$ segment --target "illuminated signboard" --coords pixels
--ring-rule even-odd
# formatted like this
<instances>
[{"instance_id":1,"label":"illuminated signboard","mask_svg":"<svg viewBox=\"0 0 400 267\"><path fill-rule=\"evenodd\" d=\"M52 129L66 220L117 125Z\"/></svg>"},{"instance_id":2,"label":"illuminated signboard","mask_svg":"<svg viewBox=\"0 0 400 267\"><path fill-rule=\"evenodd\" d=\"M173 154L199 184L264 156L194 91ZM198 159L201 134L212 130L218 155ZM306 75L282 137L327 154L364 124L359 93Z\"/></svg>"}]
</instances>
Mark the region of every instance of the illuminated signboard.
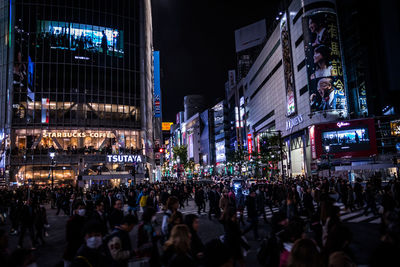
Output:
<instances>
[{"instance_id":1,"label":"illuminated signboard","mask_svg":"<svg viewBox=\"0 0 400 267\"><path fill-rule=\"evenodd\" d=\"M368 157L377 154L377 148L375 128L375 124L374 119L359 119L361 120L356 120L341 122L336 122L320 124L310 127L310 141L312 156L313 159L317 159L328 152L336 158L347 157L345 158L364 157Z\"/></svg>"},{"instance_id":2,"label":"illuminated signboard","mask_svg":"<svg viewBox=\"0 0 400 267\"><path fill-rule=\"evenodd\" d=\"M123 31L115 29L92 25L67 22L51 21L38 21L37 28L37 46L48 46L52 49L68 50L83 53L83 52L90 53L101 53L106 55L123 57L124 51L123 46L124 40L123 35ZM82 58L78 55L78 59L86 59L87 57L82 56Z\"/></svg>"},{"instance_id":3,"label":"illuminated signboard","mask_svg":"<svg viewBox=\"0 0 400 267\"><path fill-rule=\"evenodd\" d=\"M172 122L162 122L162 131L170 131L171 125L174 123Z\"/></svg>"},{"instance_id":4,"label":"illuminated signboard","mask_svg":"<svg viewBox=\"0 0 400 267\"><path fill-rule=\"evenodd\" d=\"M315 12L307 16L303 17L303 26L307 73L309 94L310 94L310 104L312 112L327 110L335 111L347 109L346 97L346 93L343 74L339 36L336 14L329 12Z\"/></svg>"},{"instance_id":5,"label":"illuminated signboard","mask_svg":"<svg viewBox=\"0 0 400 267\"><path fill-rule=\"evenodd\" d=\"M154 96L154 104L153 102L154 110L154 117L157 118L161 118L161 97L160 78L160 64L159 51L154 51L153 54L154 74L154 92L153 90Z\"/></svg>"},{"instance_id":6,"label":"illuminated signboard","mask_svg":"<svg viewBox=\"0 0 400 267\"><path fill-rule=\"evenodd\" d=\"M316 153L315 135L315 127L314 125L310 127L309 130L310 143L311 149L312 159L316 159L317 158Z\"/></svg>"},{"instance_id":7,"label":"illuminated signboard","mask_svg":"<svg viewBox=\"0 0 400 267\"><path fill-rule=\"evenodd\" d=\"M400 120L394 120L396 121L392 121L390 122L391 130L391 135L394 136L400 136Z\"/></svg>"},{"instance_id":8,"label":"illuminated signboard","mask_svg":"<svg viewBox=\"0 0 400 267\"><path fill-rule=\"evenodd\" d=\"M284 75L286 90L286 115L291 116L296 113L295 92L294 76L293 72L292 63L291 48L288 29L287 24L286 14L284 14L280 24L281 35L282 53L283 61Z\"/></svg>"},{"instance_id":9,"label":"illuminated signboard","mask_svg":"<svg viewBox=\"0 0 400 267\"><path fill-rule=\"evenodd\" d=\"M107 162L110 163L139 163L143 162L142 157L141 155L107 155Z\"/></svg>"},{"instance_id":10,"label":"illuminated signboard","mask_svg":"<svg viewBox=\"0 0 400 267\"><path fill-rule=\"evenodd\" d=\"M252 139L251 134L248 134L247 137L248 152L249 156L248 157L250 161L251 158L251 154L253 149L252 148Z\"/></svg>"},{"instance_id":11,"label":"illuminated signboard","mask_svg":"<svg viewBox=\"0 0 400 267\"><path fill-rule=\"evenodd\" d=\"M96 138L113 138L115 134L111 133L99 132L43 132L42 137L43 135L43 138L49 137L52 138L70 138L74 137L79 138L89 137Z\"/></svg>"}]
</instances>

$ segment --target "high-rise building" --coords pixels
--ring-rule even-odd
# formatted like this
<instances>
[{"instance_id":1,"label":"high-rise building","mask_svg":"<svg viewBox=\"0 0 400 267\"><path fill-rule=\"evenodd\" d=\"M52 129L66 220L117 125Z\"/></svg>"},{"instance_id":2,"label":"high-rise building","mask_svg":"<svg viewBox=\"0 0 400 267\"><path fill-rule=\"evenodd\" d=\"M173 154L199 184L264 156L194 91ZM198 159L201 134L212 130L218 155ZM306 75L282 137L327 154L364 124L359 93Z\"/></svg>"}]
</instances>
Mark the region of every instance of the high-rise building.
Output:
<instances>
[{"instance_id":1,"label":"high-rise building","mask_svg":"<svg viewBox=\"0 0 400 267\"><path fill-rule=\"evenodd\" d=\"M70 183L78 177L88 181L115 178L131 179L130 170L135 168L138 175L148 176L152 169L153 121L153 75L151 5L149 0L94 1L40 0L30 1L0 1L0 9L2 14L0 55L1 65L0 96L2 145L3 158L8 181L18 183L32 182L47 184L53 179L55 184Z\"/></svg>"}]
</instances>

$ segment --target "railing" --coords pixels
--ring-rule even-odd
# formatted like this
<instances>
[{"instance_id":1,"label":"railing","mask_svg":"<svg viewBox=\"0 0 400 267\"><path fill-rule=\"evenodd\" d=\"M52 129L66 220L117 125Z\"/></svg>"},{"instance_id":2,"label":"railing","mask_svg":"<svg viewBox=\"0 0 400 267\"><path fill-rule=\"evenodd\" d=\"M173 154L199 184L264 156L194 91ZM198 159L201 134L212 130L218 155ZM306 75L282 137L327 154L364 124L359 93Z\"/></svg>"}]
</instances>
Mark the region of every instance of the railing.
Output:
<instances>
[{"instance_id":1,"label":"railing","mask_svg":"<svg viewBox=\"0 0 400 267\"><path fill-rule=\"evenodd\" d=\"M81 158L86 163L91 163L106 162L106 155L95 155L75 154L70 155L55 155L54 161L58 164L75 163L79 163ZM11 156L11 165L33 164L34 165L47 164L51 164L51 158L47 155L35 155L17 156L13 155L15 156Z\"/></svg>"}]
</instances>

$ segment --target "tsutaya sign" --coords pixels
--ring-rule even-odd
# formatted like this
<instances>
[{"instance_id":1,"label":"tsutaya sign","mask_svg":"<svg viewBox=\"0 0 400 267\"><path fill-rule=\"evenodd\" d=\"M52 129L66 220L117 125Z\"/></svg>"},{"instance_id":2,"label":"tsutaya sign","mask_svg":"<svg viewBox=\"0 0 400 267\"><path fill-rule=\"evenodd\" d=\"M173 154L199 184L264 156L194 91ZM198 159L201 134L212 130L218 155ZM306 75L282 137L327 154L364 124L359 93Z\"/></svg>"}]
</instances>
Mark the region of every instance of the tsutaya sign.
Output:
<instances>
[{"instance_id":1,"label":"tsutaya sign","mask_svg":"<svg viewBox=\"0 0 400 267\"><path fill-rule=\"evenodd\" d=\"M142 156L140 155L107 155L107 162L110 163L141 163L142 161Z\"/></svg>"},{"instance_id":2,"label":"tsutaya sign","mask_svg":"<svg viewBox=\"0 0 400 267\"><path fill-rule=\"evenodd\" d=\"M113 138L114 136L114 134L110 132L43 132L43 137L58 138L63 138L61 137L68 138L76 137L79 138L89 137L96 138Z\"/></svg>"}]
</instances>

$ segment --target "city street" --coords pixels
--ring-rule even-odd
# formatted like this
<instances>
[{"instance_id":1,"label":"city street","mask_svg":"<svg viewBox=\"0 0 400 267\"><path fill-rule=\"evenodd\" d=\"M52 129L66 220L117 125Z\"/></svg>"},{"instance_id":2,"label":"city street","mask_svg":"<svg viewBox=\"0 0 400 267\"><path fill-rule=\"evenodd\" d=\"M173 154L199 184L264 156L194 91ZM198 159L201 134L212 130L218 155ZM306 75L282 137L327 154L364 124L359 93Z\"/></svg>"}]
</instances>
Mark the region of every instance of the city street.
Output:
<instances>
[{"instance_id":1,"label":"city street","mask_svg":"<svg viewBox=\"0 0 400 267\"><path fill-rule=\"evenodd\" d=\"M361 211L356 211L348 213L342 210L341 218L351 230L353 234L353 240L351 247L359 266L366 265L368 261L368 257L371 253L377 244L379 239L379 227L380 219L372 215L368 216L363 216ZM45 238L46 244L43 246L39 246L35 252L37 259L38 266L49 267L55 266L61 262L63 253L65 246L65 226L68 216L63 215L62 212L57 217L55 209L51 209L47 205L48 219L50 227L48 231L49 236ZM200 224L199 235L204 243L223 235L223 226L214 218L210 221L207 214L202 212L200 216ZM251 246L246 258L246 266L258 266L256 255L261 242L254 240L252 231L245 236ZM266 237L270 230L270 225L264 223L262 218L260 218L259 232L261 237ZM181 211L184 215L193 213L197 215L197 208L191 199L188 205ZM18 236L10 236L10 249L12 250L16 248L18 240ZM135 227L131 233L131 238L132 244L136 244L136 237L137 227ZM266 209L267 219L271 218L270 208ZM28 248L31 246L26 236L24 245ZM162 213L160 210L157 217L158 222L161 222ZM208 204L206 211L208 212ZM274 208L274 211L279 209Z\"/></svg>"}]
</instances>

